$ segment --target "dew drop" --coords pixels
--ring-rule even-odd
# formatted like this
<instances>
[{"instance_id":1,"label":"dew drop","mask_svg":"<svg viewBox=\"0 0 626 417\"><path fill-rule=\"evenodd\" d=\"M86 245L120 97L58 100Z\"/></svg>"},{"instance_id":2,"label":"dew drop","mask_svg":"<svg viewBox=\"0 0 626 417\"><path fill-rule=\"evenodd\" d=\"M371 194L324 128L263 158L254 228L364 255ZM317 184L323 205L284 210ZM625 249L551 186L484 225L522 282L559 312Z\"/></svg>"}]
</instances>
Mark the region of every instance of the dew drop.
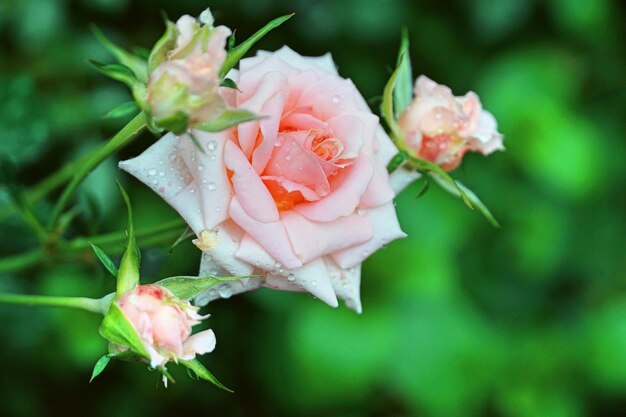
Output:
<instances>
[{"instance_id":1,"label":"dew drop","mask_svg":"<svg viewBox=\"0 0 626 417\"><path fill-rule=\"evenodd\" d=\"M290 280L292 283L295 279L295 275L293 274L289 274L287 278L289 282Z\"/></svg>"},{"instance_id":2,"label":"dew drop","mask_svg":"<svg viewBox=\"0 0 626 417\"><path fill-rule=\"evenodd\" d=\"M160 182L156 179L153 179L152 182L152 184L156 185Z\"/></svg>"},{"instance_id":3,"label":"dew drop","mask_svg":"<svg viewBox=\"0 0 626 417\"><path fill-rule=\"evenodd\" d=\"M204 166L202 165L198 165L198 171L202 172L204 170Z\"/></svg>"},{"instance_id":4,"label":"dew drop","mask_svg":"<svg viewBox=\"0 0 626 417\"><path fill-rule=\"evenodd\" d=\"M215 189L217 188L215 183L211 182L209 184L208 182L207 188L211 191L217 190Z\"/></svg>"},{"instance_id":5,"label":"dew drop","mask_svg":"<svg viewBox=\"0 0 626 417\"><path fill-rule=\"evenodd\" d=\"M217 148L217 143L214 141L212 140L207 143L207 149L210 151L215 151Z\"/></svg>"},{"instance_id":6,"label":"dew drop","mask_svg":"<svg viewBox=\"0 0 626 417\"><path fill-rule=\"evenodd\" d=\"M338 95L333 95L331 98L332 102L336 104L338 104L341 100L340 96Z\"/></svg>"},{"instance_id":7,"label":"dew drop","mask_svg":"<svg viewBox=\"0 0 626 417\"><path fill-rule=\"evenodd\" d=\"M357 211L357 212L360 216L364 216L367 215L368 211L366 208L359 208Z\"/></svg>"},{"instance_id":8,"label":"dew drop","mask_svg":"<svg viewBox=\"0 0 626 417\"><path fill-rule=\"evenodd\" d=\"M282 267L281 263L277 262L274 264L274 266L277 270L278 269Z\"/></svg>"},{"instance_id":9,"label":"dew drop","mask_svg":"<svg viewBox=\"0 0 626 417\"><path fill-rule=\"evenodd\" d=\"M195 193L195 188L192 188L188 191L192 194Z\"/></svg>"},{"instance_id":10,"label":"dew drop","mask_svg":"<svg viewBox=\"0 0 626 417\"><path fill-rule=\"evenodd\" d=\"M223 285L218 288L218 292L220 296L221 297L227 299L225 298L230 298L232 295L232 290L230 286L231 285Z\"/></svg>"},{"instance_id":11,"label":"dew drop","mask_svg":"<svg viewBox=\"0 0 626 417\"><path fill-rule=\"evenodd\" d=\"M157 174L157 170L155 169L150 169L149 171L148 169L148 174L149 176L153 176Z\"/></svg>"}]
</instances>

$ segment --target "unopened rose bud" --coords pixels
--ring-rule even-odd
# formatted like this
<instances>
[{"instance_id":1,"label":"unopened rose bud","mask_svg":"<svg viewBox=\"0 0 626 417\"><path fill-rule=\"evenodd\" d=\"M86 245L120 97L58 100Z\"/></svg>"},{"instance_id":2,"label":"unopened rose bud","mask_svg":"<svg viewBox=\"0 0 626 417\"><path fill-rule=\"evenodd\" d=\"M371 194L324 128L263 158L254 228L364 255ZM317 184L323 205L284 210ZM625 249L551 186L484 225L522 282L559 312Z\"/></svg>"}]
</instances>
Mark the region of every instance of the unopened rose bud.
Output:
<instances>
[{"instance_id":1,"label":"unopened rose bud","mask_svg":"<svg viewBox=\"0 0 626 417\"><path fill-rule=\"evenodd\" d=\"M224 109L224 101L218 93L220 82L219 73L226 57L225 44L232 31L225 26L213 27L213 17L207 9L201 16L200 22L187 14L179 18L171 35L171 42L163 44L172 46L170 50L165 51L159 50L152 62L155 67L150 73L148 83L147 104L153 120L157 126L179 134L193 126L218 116Z\"/></svg>"},{"instance_id":2,"label":"unopened rose bud","mask_svg":"<svg viewBox=\"0 0 626 417\"><path fill-rule=\"evenodd\" d=\"M198 324L207 316L198 315L198 308L178 298L167 289L159 285L140 285L122 295L117 303L126 318L137 332L145 349L150 357L150 364L153 368L162 367L169 361L186 360L194 359L198 355L210 352L215 348L216 340L212 330L207 330L191 335L192 327ZM125 346L115 346L120 352L129 349Z\"/></svg>"},{"instance_id":3,"label":"unopened rose bud","mask_svg":"<svg viewBox=\"0 0 626 417\"><path fill-rule=\"evenodd\" d=\"M406 147L417 157L437 164L447 171L454 169L460 164L465 153L469 151L476 151L486 155L494 151L503 149L502 136L497 130L497 124L492 114L482 108L480 101L477 95L471 92L462 97L455 97L449 88L438 84L423 75L417 79L415 86L415 99L399 118L399 126L406 139Z\"/></svg>"}]
</instances>

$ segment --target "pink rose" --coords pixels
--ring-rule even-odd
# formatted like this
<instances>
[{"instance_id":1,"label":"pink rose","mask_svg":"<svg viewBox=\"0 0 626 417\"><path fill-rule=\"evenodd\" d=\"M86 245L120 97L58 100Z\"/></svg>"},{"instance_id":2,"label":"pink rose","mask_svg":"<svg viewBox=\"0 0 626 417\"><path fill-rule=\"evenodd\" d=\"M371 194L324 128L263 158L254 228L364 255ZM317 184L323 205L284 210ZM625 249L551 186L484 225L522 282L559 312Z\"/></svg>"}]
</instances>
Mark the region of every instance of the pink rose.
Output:
<instances>
[{"instance_id":1,"label":"pink rose","mask_svg":"<svg viewBox=\"0 0 626 417\"><path fill-rule=\"evenodd\" d=\"M147 101L151 115L157 124L170 130L184 130L188 127L207 121L219 115L224 109L223 99L218 93L220 82L219 73L226 57L225 43L231 32L226 26L213 27L213 17L208 9L201 16L199 21L188 15L181 16L176 23L176 46L168 52L164 59L151 73L148 80ZM176 123L170 127L171 119L183 114L186 119L185 125L179 129Z\"/></svg>"},{"instance_id":2,"label":"pink rose","mask_svg":"<svg viewBox=\"0 0 626 417\"><path fill-rule=\"evenodd\" d=\"M229 74L241 91L222 89L222 94L229 107L244 109L267 117L218 133L194 132L207 154L198 151L188 138L168 134L135 159L122 162L120 166L150 186L179 212L199 237L195 242L204 252L200 275L257 275L261 277L223 284L195 300L199 304L262 286L282 290L299 291L306 290L332 306L337 306L337 296L357 311L361 311L359 291L361 263L381 246L406 235L400 230L393 203L394 193L385 167L397 150L380 126L378 117L371 112L352 82L339 76L329 54L318 58L303 57L285 46L276 52L259 52L256 57L241 60L239 71L234 70Z\"/></svg>"},{"instance_id":3,"label":"pink rose","mask_svg":"<svg viewBox=\"0 0 626 417\"><path fill-rule=\"evenodd\" d=\"M214 350L216 342L215 336L212 330L206 330L191 336L192 327L208 316L200 316L197 312L199 308L193 306L187 301L180 300L168 290L161 286L152 284L153 285L140 285L122 295L117 302L124 314L136 330L150 356L151 366L155 368L164 365L166 362L179 359L190 360L194 358L196 354L204 354Z\"/></svg>"},{"instance_id":4,"label":"pink rose","mask_svg":"<svg viewBox=\"0 0 626 417\"><path fill-rule=\"evenodd\" d=\"M399 122L400 129L404 133L408 148L414 152L415 156L437 164L446 170L451 170L457 167L467 151L477 151L487 155L494 151L503 149L502 136L497 130L497 124L492 114L482 108L479 98L475 93L471 92L462 97L455 97L449 88L438 84L423 75L417 79L415 86L415 97L413 101L400 117Z\"/></svg>"}]
</instances>

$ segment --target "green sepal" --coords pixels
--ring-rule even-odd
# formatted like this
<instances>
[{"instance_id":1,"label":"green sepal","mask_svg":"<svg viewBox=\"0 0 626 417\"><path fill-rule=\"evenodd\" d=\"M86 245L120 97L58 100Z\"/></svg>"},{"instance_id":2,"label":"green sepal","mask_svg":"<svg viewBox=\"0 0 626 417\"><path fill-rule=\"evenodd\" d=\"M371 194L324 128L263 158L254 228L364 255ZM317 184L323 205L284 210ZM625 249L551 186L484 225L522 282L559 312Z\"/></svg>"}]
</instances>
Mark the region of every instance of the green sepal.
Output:
<instances>
[{"instance_id":1,"label":"green sepal","mask_svg":"<svg viewBox=\"0 0 626 417\"><path fill-rule=\"evenodd\" d=\"M138 56L127 51L111 42L100 30L97 26L93 25L91 27L94 34L99 41L117 60L121 64L129 68L140 82L146 83L148 78L147 69L147 64L146 60Z\"/></svg>"},{"instance_id":2,"label":"green sepal","mask_svg":"<svg viewBox=\"0 0 626 417\"><path fill-rule=\"evenodd\" d=\"M387 170L389 174L393 173L407 158L409 154L405 151L401 151L394 155L390 161L387 166Z\"/></svg>"},{"instance_id":3,"label":"green sepal","mask_svg":"<svg viewBox=\"0 0 626 417\"><path fill-rule=\"evenodd\" d=\"M113 302L110 306L108 311L103 320L99 329L101 336L115 345L122 346L128 348L135 354L141 357L149 360L150 356L143 344L139 335L131 323L126 317L117 303ZM115 351L110 353L115 355Z\"/></svg>"},{"instance_id":4,"label":"green sepal","mask_svg":"<svg viewBox=\"0 0 626 417\"><path fill-rule=\"evenodd\" d=\"M118 276L118 269L114 262L110 258L102 249L95 245L90 242L89 243L97 257L106 269L114 276Z\"/></svg>"},{"instance_id":5,"label":"green sepal","mask_svg":"<svg viewBox=\"0 0 626 417\"><path fill-rule=\"evenodd\" d=\"M409 51L409 37L408 32L405 28L402 32L402 38L398 56L397 65L398 70L395 88L393 90L394 113L397 120L411 102L413 98L413 79Z\"/></svg>"},{"instance_id":6,"label":"green sepal","mask_svg":"<svg viewBox=\"0 0 626 417\"><path fill-rule=\"evenodd\" d=\"M421 197L429 190L430 186L430 181L427 176L424 176L424 184L419 192L416 197L416 198L420 198Z\"/></svg>"},{"instance_id":7,"label":"green sepal","mask_svg":"<svg viewBox=\"0 0 626 417\"><path fill-rule=\"evenodd\" d=\"M383 92L383 98L381 106L381 112L386 123L389 128L392 138L397 143L404 143L403 136L397 124L394 111L394 94L393 94L400 69L398 66L393 72L385 86ZM404 59L404 53L398 58L401 63Z\"/></svg>"},{"instance_id":8,"label":"green sepal","mask_svg":"<svg viewBox=\"0 0 626 417\"><path fill-rule=\"evenodd\" d=\"M111 78L117 81L119 81L132 88L134 84L139 82L136 76L132 70L128 66L121 64L105 64L98 62L94 60L88 60L98 71Z\"/></svg>"},{"instance_id":9,"label":"green sepal","mask_svg":"<svg viewBox=\"0 0 626 417\"><path fill-rule=\"evenodd\" d=\"M455 196L460 197L459 189L461 189L466 197L471 203L487 220L494 228L499 228L500 224L488 208L473 191L468 188L458 181L456 181L456 187L451 186L449 182L444 180L439 176L435 174L431 174L431 177L446 191Z\"/></svg>"},{"instance_id":10,"label":"green sepal","mask_svg":"<svg viewBox=\"0 0 626 417\"><path fill-rule=\"evenodd\" d=\"M238 280L244 278L250 278L248 277L225 277L205 276L201 277L189 276L177 276L166 278L155 283L169 290L177 297L184 300L189 300L201 293L217 285L225 282Z\"/></svg>"},{"instance_id":11,"label":"green sepal","mask_svg":"<svg viewBox=\"0 0 626 417\"><path fill-rule=\"evenodd\" d=\"M228 109L219 116L215 118L200 124L194 127L196 129L208 132L219 132L239 124L260 119L264 116L260 116L246 110Z\"/></svg>"},{"instance_id":12,"label":"green sepal","mask_svg":"<svg viewBox=\"0 0 626 417\"><path fill-rule=\"evenodd\" d=\"M148 60L148 74L151 74L162 62L166 60L170 51L174 49L176 45L177 35L177 30L176 25L167 18L165 15L164 19L166 27L166 31L162 36L155 44L150 53Z\"/></svg>"},{"instance_id":13,"label":"green sepal","mask_svg":"<svg viewBox=\"0 0 626 417\"><path fill-rule=\"evenodd\" d=\"M89 381L90 383L98 376L102 373L110 361L112 357L110 354L106 354L99 358L94 367L91 377Z\"/></svg>"},{"instance_id":14,"label":"green sepal","mask_svg":"<svg viewBox=\"0 0 626 417\"><path fill-rule=\"evenodd\" d=\"M146 100L147 88L145 83L139 80L130 68L121 64L103 64L93 60L88 61L101 73L115 80L123 83L130 89L134 99L141 109L147 109Z\"/></svg>"},{"instance_id":15,"label":"green sepal","mask_svg":"<svg viewBox=\"0 0 626 417\"><path fill-rule=\"evenodd\" d=\"M223 78L239 61L248 51L251 47L269 32L279 26L290 18L295 14L290 14L288 15L282 16L272 20L262 28L255 33L249 38L239 45L229 50L226 58L220 72L220 77Z\"/></svg>"},{"instance_id":16,"label":"green sepal","mask_svg":"<svg viewBox=\"0 0 626 417\"><path fill-rule=\"evenodd\" d=\"M162 118L154 120L155 124L160 128L170 131L175 134L179 135L183 133L187 130L188 126L188 115L181 111Z\"/></svg>"},{"instance_id":17,"label":"green sepal","mask_svg":"<svg viewBox=\"0 0 626 417\"><path fill-rule=\"evenodd\" d=\"M122 118L130 116L136 114L140 109L135 101L128 101L119 104L112 109L104 115L104 118Z\"/></svg>"},{"instance_id":18,"label":"green sepal","mask_svg":"<svg viewBox=\"0 0 626 417\"><path fill-rule=\"evenodd\" d=\"M437 182L440 184L446 183L450 187L456 190L458 195L468 208L473 209L472 203L464 190L457 181L452 178L445 170L438 165L429 161L411 156L409 156L410 165L418 171L425 174L436 175L441 179Z\"/></svg>"},{"instance_id":19,"label":"green sepal","mask_svg":"<svg viewBox=\"0 0 626 417\"><path fill-rule=\"evenodd\" d=\"M233 393L233 391L225 386L210 372L196 359L187 361L185 360L179 360L178 363L184 366L196 374L198 378L208 381L212 383L222 389L230 393Z\"/></svg>"},{"instance_id":20,"label":"green sepal","mask_svg":"<svg viewBox=\"0 0 626 417\"><path fill-rule=\"evenodd\" d=\"M234 89L240 91L235 81L229 78L225 78L221 81L220 86L223 87Z\"/></svg>"},{"instance_id":21,"label":"green sepal","mask_svg":"<svg viewBox=\"0 0 626 417\"><path fill-rule=\"evenodd\" d=\"M135 287L139 284L139 269L141 257L139 249L136 241L132 217L132 207L128 195L119 182L117 183L126 205L128 214L128 224L127 228L128 238L127 248L122 257L117 276L117 287L116 291L119 296Z\"/></svg>"}]
</instances>

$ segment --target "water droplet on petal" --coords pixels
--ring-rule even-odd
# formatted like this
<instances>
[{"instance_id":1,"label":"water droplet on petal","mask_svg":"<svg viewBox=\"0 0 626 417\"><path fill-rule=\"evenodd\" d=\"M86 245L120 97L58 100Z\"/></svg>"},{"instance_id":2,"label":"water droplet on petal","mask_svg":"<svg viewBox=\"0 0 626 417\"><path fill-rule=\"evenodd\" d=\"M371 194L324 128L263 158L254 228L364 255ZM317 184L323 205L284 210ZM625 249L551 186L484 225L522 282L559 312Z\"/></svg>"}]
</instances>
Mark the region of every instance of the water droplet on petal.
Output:
<instances>
[{"instance_id":1,"label":"water droplet on petal","mask_svg":"<svg viewBox=\"0 0 626 417\"><path fill-rule=\"evenodd\" d=\"M289 280L287 281L292 281L292 283L295 279L295 275L293 274L289 274L287 278Z\"/></svg>"},{"instance_id":2,"label":"water droplet on petal","mask_svg":"<svg viewBox=\"0 0 626 417\"><path fill-rule=\"evenodd\" d=\"M198 165L198 171L202 171L204 170L204 166L202 165Z\"/></svg>"},{"instance_id":3,"label":"water droplet on petal","mask_svg":"<svg viewBox=\"0 0 626 417\"><path fill-rule=\"evenodd\" d=\"M360 216L364 216L367 215L368 211L366 208L359 208L357 211L357 212Z\"/></svg>"},{"instance_id":4,"label":"water droplet on petal","mask_svg":"<svg viewBox=\"0 0 626 417\"><path fill-rule=\"evenodd\" d=\"M278 269L282 267L281 263L277 262L274 264L274 266L277 270Z\"/></svg>"},{"instance_id":5,"label":"water droplet on petal","mask_svg":"<svg viewBox=\"0 0 626 417\"><path fill-rule=\"evenodd\" d=\"M211 191L217 190L215 189L217 188L215 183L211 182L209 184L208 182L207 188Z\"/></svg>"},{"instance_id":6,"label":"water droplet on petal","mask_svg":"<svg viewBox=\"0 0 626 417\"><path fill-rule=\"evenodd\" d=\"M192 188L188 191L192 194L195 193L195 188Z\"/></svg>"},{"instance_id":7,"label":"water droplet on petal","mask_svg":"<svg viewBox=\"0 0 626 417\"><path fill-rule=\"evenodd\" d=\"M230 298L232 295L232 290L230 286L225 284L218 288L218 292L221 297L227 299L225 298Z\"/></svg>"},{"instance_id":8,"label":"water droplet on petal","mask_svg":"<svg viewBox=\"0 0 626 417\"><path fill-rule=\"evenodd\" d=\"M149 169L148 171L148 175L151 176L153 176L157 174L157 170L155 169Z\"/></svg>"},{"instance_id":9,"label":"water droplet on petal","mask_svg":"<svg viewBox=\"0 0 626 417\"><path fill-rule=\"evenodd\" d=\"M336 104L337 104L341 101L341 97L338 95L333 95L331 98L332 102Z\"/></svg>"},{"instance_id":10,"label":"water droplet on petal","mask_svg":"<svg viewBox=\"0 0 626 417\"><path fill-rule=\"evenodd\" d=\"M210 151L215 151L217 149L217 145L216 141L212 140L207 143L207 149Z\"/></svg>"}]
</instances>

